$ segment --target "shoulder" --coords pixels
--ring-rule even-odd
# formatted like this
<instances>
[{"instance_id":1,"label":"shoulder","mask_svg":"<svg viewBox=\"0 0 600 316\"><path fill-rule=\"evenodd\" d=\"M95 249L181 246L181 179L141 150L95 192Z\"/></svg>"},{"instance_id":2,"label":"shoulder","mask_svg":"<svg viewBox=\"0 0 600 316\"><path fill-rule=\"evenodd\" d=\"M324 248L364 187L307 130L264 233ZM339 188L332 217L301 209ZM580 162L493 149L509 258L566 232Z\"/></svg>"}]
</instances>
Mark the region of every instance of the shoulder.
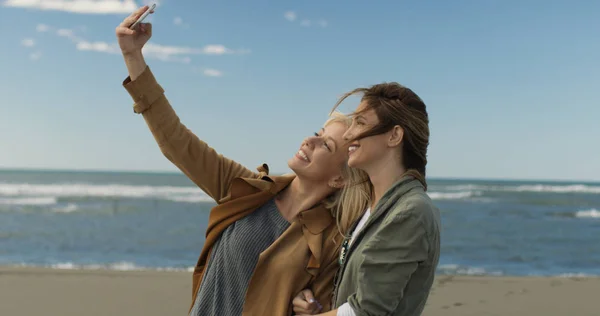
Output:
<instances>
[{"instance_id":1,"label":"shoulder","mask_svg":"<svg viewBox=\"0 0 600 316\"><path fill-rule=\"evenodd\" d=\"M436 243L439 238L441 227L440 211L422 188L416 188L408 192L398 199L383 223L384 229L391 234L389 238L411 239L420 236L424 237L428 244Z\"/></svg>"},{"instance_id":2,"label":"shoulder","mask_svg":"<svg viewBox=\"0 0 600 316\"><path fill-rule=\"evenodd\" d=\"M402 218L415 220L420 222L423 224L439 221L440 212L431 199L422 188L418 187L408 192L397 200L390 213L390 220L397 218Z\"/></svg>"}]
</instances>

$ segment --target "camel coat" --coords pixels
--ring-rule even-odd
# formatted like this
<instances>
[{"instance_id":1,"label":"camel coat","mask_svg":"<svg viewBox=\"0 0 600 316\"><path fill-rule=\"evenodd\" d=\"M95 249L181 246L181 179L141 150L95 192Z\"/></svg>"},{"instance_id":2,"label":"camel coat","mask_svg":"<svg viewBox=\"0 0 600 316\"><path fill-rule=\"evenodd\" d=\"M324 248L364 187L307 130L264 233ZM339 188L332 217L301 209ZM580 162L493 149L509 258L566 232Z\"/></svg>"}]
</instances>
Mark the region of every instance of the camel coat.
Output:
<instances>
[{"instance_id":1,"label":"camel coat","mask_svg":"<svg viewBox=\"0 0 600 316\"><path fill-rule=\"evenodd\" d=\"M163 89L158 83L149 67L133 82L128 76L122 84L134 101L134 112L142 114L162 153L202 190L214 199L217 204L210 212L206 239L193 273L193 283L190 310L194 304L213 245L223 230L236 221L246 216L274 197L291 183L295 175L268 176L268 167L265 163L254 172L236 162L221 155L186 128L181 122L165 96ZM341 243L334 219L328 209L321 204L300 212L285 232L261 254L248 286L242 315L292 315L291 303L295 295L305 288L311 288L317 300L324 305L323 311L331 310L333 280L339 266L337 259ZM260 151L261 138L254 138ZM249 123L249 135L252 127Z\"/></svg>"}]
</instances>

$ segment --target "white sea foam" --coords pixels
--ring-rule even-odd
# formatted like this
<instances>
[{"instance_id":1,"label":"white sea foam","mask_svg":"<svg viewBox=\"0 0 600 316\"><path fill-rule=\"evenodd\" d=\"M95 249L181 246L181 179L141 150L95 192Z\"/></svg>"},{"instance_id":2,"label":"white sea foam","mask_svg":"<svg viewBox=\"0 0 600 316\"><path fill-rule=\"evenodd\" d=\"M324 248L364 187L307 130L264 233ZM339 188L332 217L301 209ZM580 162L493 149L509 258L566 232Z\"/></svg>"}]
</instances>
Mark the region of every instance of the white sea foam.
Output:
<instances>
[{"instance_id":1,"label":"white sea foam","mask_svg":"<svg viewBox=\"0 0 600 316\"><path fill-rule=\"evenodd\" d=\"M138 185L104 184L68 183L60 184L38 184L16 183L0 183L0 204L31 205L45 205L56 204L56 198L72 197L83 198L87 197L108 198L122 197L125 198L140 198L161 199L182 202L194 203L211 201L213 200L197 187L173 186L148 186Z\"/></svg>"},{"instance_id":2,"label":"white sea foam","mask_svg":"<svg viewBox=\"0 0 600 316\"><path fill-rule=\"evenodd\" d=\"M600 211L599 211L595 209L592 209L588 210L581 210L577 212L576 212L575 216L579 218L600 218Z\"/></svg>"},{"instance_id":3,"label":"white sea foam","mask_svg":"<svg viewBox=\"0 0 600 316\"><path fill-rule=\"evenodd\" d=\"M600 194L600 186L584 184L568 184L562 185L538 184L516 185L490 185L468 184L461 184L463 185L435 186L432 185L432 188L441 189L445 191L481 191L504 192L528 192L551 193L577 193L596 194Z\"/></svg>"},{"instance_id":4,"label":"white sea foam","mask_svg":"<svg viewBox=\"0 0 600 316\"><path fill-rule=\"evenodd\" d=\"M522 192L539 192L562 193L587 193L600 194L600 186L592 186L583 184L563 185L551 185L537 184L535 185L523 185L515 187L513 191Z\"/></svg>"},{"instance_id":5,"label":"white sea foam","mask_svg":"<svg viewBox=\"0 0 600 316\"><path fill-rule=\"evenodd\" d=\"M481 192L473 191L464 191L462 192L428 192L429 197L433 200L448 200L465 199L481 195Z\"/></svg>"},{"instance_id":6,"label":"white sea foam","mask_svg":"<svg viewBox=\"0 0 600 316\"><path fill-rule=\"evenodd\" d=\"M78 204L71 203L66 204L68 205L63 206L59 206L52 208L52 211L58 213L71 213L76 211L80 208L76 205Z\"/></svg>"},{"instance_id":7,"label":"white sea foam","mask_svg":"<svg viewBox=\"0 0 600 316\"><path fill-rule=\"evenodd\" d=\"M565 278L583 278L593 276L588 274L582 273L564 273L566 274L562 274L558 275L558 277Z\"/></svg>"},{"instance_id":8,"label":"white sea foam","mask_svg":"<svg viewBox=\"0 0 600 316\"><path fill-rule=\"evenodd\" d=\"M56 197L37 197L31 196L33 197L0 197L0 205L17 205L21 206L28 205L35 205L39 206L46 205L53 205L57 203Z\"/></svg>"},{"instance_id":9,"label":"white sea foam","mask_svg":"<svg viewBox=\"0 0 600 316\"><path fill-rule=\"evenodd\" d=\"M444 265L440 265L437 270L443 274L460 275L503 275L503 273L499 271L487 271L485 268L477 267L462 266L455 264L448 264Z\"/></svg>"},{"instance_id":10,"label":"white sea foam","mask_svg":"<svg viewBox=\"0 0 600 316\"><path fill-rule=\"evenodd\" d=\"M43 265L21 264L17 267L39 267L56 269L61 270L99 270L122 271L173 271L175 272L180 271L189 272L193 272L194 267L181 268L171 267L150 267L140 266L133 263L124 261L107 264L76 264L72 262L65 262L47 265Z\"/></svg>"}]
</instances>

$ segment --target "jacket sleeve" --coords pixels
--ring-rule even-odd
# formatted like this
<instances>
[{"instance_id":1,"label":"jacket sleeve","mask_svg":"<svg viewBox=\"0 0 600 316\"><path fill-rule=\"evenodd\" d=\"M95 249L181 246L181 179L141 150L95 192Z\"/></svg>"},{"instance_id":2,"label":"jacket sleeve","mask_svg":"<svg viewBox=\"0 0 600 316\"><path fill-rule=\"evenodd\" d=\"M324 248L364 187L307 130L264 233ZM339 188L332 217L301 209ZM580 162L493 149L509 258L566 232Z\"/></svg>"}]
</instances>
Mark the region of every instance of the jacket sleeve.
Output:
<instances>
[{"instance_id":1,"label":"jacket sleeve","mask_svg":"<svg viewBox=\"0 0 600 316\"><path fill-rule=\"evenodd\" d=\"M201 189L217 202L227 195L232 180L238 177L257 177L255 173L236 162L221 155L190 131L181 122L164 94L164 90L157 82L149 67L146 67L143 73L133 81L129 77L124 80L123 85L134 101L134 112L142 114L160 149L164 155L168 159Z\"/></svg>"},{"instance_id":2,"label":"jacket sleeve","mask_svg":"<svg viewBox=\"0 0 600 316\"><path fill-rule=\"evenodd\" d=\"M403 298L405 289L412 275L416 270L420 262L425 261L428 257L429 246L426 232L419 217L414 214L419 212L409 212L400 213L384 221L361 252L361 263L359 269L357 284L357 291L348 298L348 302L354 311L356 315L390 315L395 309Z\"/></svg>"},{"instance_id":3,"label":"jacket sleeve","mask_svg":"<svg viewBox=\"0 0 600 316\"><path fill-rule=\"evenodd\" d=\"M332 299L334 284L334 279L339 267L338 259L337 261L338 256L334 254L333 258L327 262L324 262L325 266L321 271L311 286L315 299L321 304L323 308L321 311L321 313L329 311L332 309Z\"/></svg>"}]
</instances>

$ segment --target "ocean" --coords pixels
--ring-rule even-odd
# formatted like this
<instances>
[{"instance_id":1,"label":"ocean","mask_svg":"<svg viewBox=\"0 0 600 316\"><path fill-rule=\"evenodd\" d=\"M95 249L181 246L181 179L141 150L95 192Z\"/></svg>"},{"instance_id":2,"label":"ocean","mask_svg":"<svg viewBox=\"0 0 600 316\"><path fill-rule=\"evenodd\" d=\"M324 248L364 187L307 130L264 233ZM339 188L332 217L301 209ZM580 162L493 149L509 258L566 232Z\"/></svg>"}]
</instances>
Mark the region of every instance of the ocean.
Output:
<instances>
[{"instance_id":1,"label":"ocean","mask_svg":"<svg viewBox=\"0 0 600 316\"><path fill-rule=\"evenodd\" d=\"M29 171L2 170L0 174L0 266L36 266L60 269L167 270L192 270L203 244L209 211L215 203L182 174L96 172ZM572 276L600 275L600 183L522 181L450 180L429 179L429 194L442 212L442 251L438 273L463 275Z\"/></svg>"}]
</instances>

